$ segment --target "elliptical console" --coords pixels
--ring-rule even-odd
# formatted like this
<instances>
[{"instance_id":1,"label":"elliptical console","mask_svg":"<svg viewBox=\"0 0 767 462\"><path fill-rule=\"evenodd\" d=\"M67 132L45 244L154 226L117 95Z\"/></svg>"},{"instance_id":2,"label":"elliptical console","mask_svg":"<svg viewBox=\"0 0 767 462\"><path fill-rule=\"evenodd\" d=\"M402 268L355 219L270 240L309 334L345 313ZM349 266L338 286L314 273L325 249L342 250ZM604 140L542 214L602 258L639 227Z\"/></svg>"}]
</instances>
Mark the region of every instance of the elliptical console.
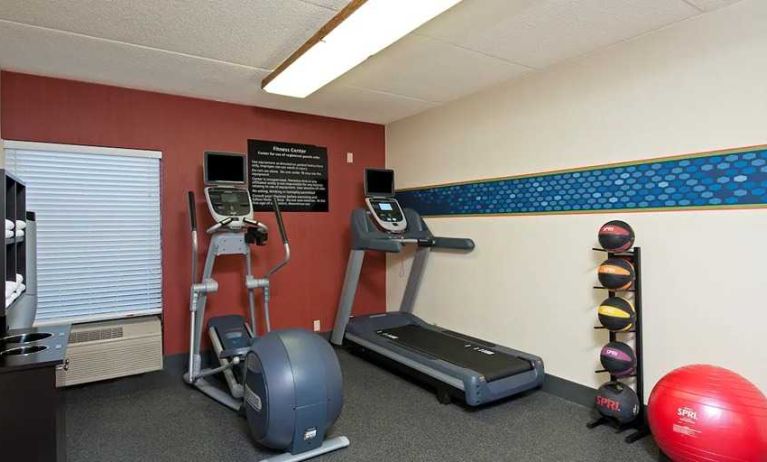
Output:
<instances>
[{"instance_id":1,"label":"elliptical console","mask_svg":"<svg viewBox=\"0 0 767 462\"><path fill-rule=\"evenodd\" d=\"M204 168L205 194L210 213L217 223L228 218L233 218L232 223L241 223L252 215L252 203L247 189L245 175L245 157L239 154L212 152L206 152Z\"/></svg>"}]
</instances>

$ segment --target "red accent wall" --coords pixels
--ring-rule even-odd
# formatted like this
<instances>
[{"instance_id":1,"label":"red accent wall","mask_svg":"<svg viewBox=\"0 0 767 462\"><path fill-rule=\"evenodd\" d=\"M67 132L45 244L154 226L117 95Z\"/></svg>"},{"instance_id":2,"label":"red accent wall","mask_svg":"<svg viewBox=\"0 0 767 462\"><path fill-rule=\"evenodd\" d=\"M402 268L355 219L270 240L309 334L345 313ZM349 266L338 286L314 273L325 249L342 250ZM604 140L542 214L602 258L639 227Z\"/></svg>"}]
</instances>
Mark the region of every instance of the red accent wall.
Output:
<instances>
[{"instance_id":1,"label":"red accent wall","mask_svg":"<svg viewBox=\"0 0 767 462\"><path fill-rule=\"evenodd\" d=\"M207 150L246 152L249 138L320 145L328 148L330 213L285 213L285 222L291 242L293 257L289 265L272 278L271 316L273 328L301 327L311 329L313 320L320 319L324 331L332 329L349 249L349 219L351 211L362 204L362 180L364 168L384 166L385 144L384 126L378 125L155 93L101 85L7 72L1 72L0 124L4 139L156 150L162 151L162 208L164 333L165 355L188 351L188 296L190 281L190 243L186 191L193 189L197 196L197 211L205 227L213 224L203 200L202 166L203 152ZM219 257L214 274L220 285L219 292L209 297L208 314L245 313L247 304L243 282L242 258ZM385 311L385 258L370 254L361 278L355 313ZM281 257L281 242L273 235L267 247L254 248L254 272L257 276ZM272 214L260 213L256 216L276 231ZM199 261L202 266L208 238L202 237ZM345 163L348 151L354 152L354 164Z\"/></svg>"}]
</instances>

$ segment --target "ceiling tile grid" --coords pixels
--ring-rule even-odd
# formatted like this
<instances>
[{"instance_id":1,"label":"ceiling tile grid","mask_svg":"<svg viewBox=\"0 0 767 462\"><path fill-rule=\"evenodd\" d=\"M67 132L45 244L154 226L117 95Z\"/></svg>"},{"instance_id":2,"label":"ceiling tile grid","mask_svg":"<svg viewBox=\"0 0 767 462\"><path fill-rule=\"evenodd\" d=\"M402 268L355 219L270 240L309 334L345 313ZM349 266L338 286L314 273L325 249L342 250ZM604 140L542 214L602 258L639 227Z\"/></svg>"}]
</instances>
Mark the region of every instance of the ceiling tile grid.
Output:
<instances>
[{"instance_id":1,"label":"ceiling tile grid","mask_svg":"<svg viewBox=\"0 0 767 462\"><path fill-rule=\"evenodd\" d=\"M12 21L128 43L270 70L274 68L325 23L336 14L335 10L298 0L233 0L211 1L206 0L178 1L139 0L121 1L87 0L3 0L3 6L0 10L0 18Z\"/></svg>"},{"instance_id":2,"label":"ceiling tile grid","mask_svg":"<svg viewBox=\"0 0 767 462\"><path fill-rule=\"evenodd\" d=\"M422 34L443 39L458 45L519 64L536 68L543 68L553 64L679 21L700 13L698 9L681 0L556 0L542 1L520 0L486 0L464 2L419 30ZM456 23L467 17L473 17L473 27L461 27Z\"/></svg>"},{"instance_id":3,"label":"ceiling tile grid","mask_svg":"<svg viewBox=\"0 0 767 462\"><path fill-rule=\"evenodd\" d=\"M425 36L417 35L409 35L386 51L370 58L365 64L354 69L340 79L339 82L346 85L405 95L433 102L446 102L474 92L491 85L516 77L529 70L529 68L510 63Z\"/></svg>"},{"instance_id":4,"label":"ceiling tile grid","mask_svg":"<svg viewBox=\"0 0 767 462\"><path fill-rule=\"evenodd\" d=\"M266 107L348 119L383 123L434 107L433 104L411 98L360 89L347 89L333 82L305 100L269 94L260 90L260 82L269 72L264 70L202 58L131 45L109 40L96 40L86 36L0 21L0 67L29 73L207 99ZM5 66L2 57L7 54L14 56L15 67Z\"/></svg>"},{"instance_id":5,"label":"ceiling tile grid","mask_svg":"<svg viewBox=\"0 0 767 462\"><path fill-rule=\"evenodd\" d=\"M348 0L139 0L123 1L85 0L2 0L0 11L0 68L174 94L386 124L541 68L597 50L699 14L729 5L739 0L465 0L306 99L296 99L268 94L260 89L260 80L347 4Z\"/></svg>"},{"instance_id":6,"label":"ceiling tile grid","mask_svg":"<svg viewBox=\"0 0 767 462\"><path fill-rule=\"evenodd\" d=\"M684 0L688 3L703 11L712 11L716 9L721 8L740 1L741 0Z\"/></svg>"}]
</instances>

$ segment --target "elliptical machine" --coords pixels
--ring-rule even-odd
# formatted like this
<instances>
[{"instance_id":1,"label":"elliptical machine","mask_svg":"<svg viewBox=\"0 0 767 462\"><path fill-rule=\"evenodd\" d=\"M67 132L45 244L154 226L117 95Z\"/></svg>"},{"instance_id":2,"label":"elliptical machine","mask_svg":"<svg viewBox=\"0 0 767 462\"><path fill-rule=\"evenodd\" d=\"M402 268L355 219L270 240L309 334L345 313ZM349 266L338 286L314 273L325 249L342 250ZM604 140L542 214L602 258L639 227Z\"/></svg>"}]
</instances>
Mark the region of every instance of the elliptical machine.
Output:
<instances>
[{"instance_id":1,"label":"elliptical machine","mask_svg":"<svg viewBox=\"0 0 767 462\"><path fill-rule=\"evenodd\" d=\"M293 329L271 332L269 313L270 277L287 264L290 258L290 247L277 200L273 197L272 202L284 249L284 257L261 278L252 276L250 245L264 246L268 238L268 227L252 218L252 204L246 181L246 158L239 154L205 152L205 200L216 223L206 230L211 239L201 280L197 282L197 259L198 243L194 193L188 193L192 240L192 269L193 281L190 293L190 348L188 368L184 380L218 402L246 416L252 436L262 445L287 452L269 460L273 462L288 462L304 460L348 446L350 441L343 436L325 440L326 432L339 416L343 403L341 370L335 353L328 343L316 334L300 329ZM206 369L202 368L201 343L207 295L218 291L218 284L212 277L215 260L218 255L241 255L245 257L245 287L248 293L250 324L240 315L229 315L210 318L207 330L220 366ZM266 335L256 338L255 290L263 290L264 314ZM206 378L223 373L229 393L210 382Z\"/></svg>"},{"instance_id":2,"label":"elliptical machine","mask_svg":"<svg viewBox=\"0 0 767 462\"><path fill-rule=\"evenodd\" d=\"M269 304L270 296L270 277L287 264L290 258L290 248L284 229L280 226L284 247L284 258L261 278L254 277L251 268L250 244L265 245L268 238L268 229L266 225L252 219L252 203L245 181L245 157L238 154L205 152L205 196L209 211L216 223L205 230L211 237L201 281L197 281L197 264L198 242L194 192L188 192L189 207L192 236L192 283L190 295L190 349L187 372L184 376L185 381L220 403L236 411L241 411L244 388L244 359L252 344L256 333L255 290L263 289L265 329L270 332ZM219 366L207 369L202 368L201 348L207 296L218 291L219 285L212 277L216 257L223 255L239 255L244 257L245 271L245 287L247 291L249 314L249 324L241 315L229 315L214 317L208 321L207 329ZM228 393L209 382L207 378L222 372L228 388ZM281 226L282 221L277 202L273 199L274 210Z\"/></svg>"}]
</instances>

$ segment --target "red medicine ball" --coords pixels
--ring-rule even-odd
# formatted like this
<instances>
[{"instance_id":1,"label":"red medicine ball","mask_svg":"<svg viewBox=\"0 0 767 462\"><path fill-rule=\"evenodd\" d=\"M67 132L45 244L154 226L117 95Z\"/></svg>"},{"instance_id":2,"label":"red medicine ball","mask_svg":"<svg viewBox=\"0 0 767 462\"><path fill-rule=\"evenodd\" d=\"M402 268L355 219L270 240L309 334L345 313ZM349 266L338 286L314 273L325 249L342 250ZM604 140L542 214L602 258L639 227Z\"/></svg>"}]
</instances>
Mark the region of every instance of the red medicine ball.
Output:
<instances>
[{"instance_id":1,"label":"red medicine ball","mask_svg":"<svg viewBox=\"0 0 767 462\"><path fill-rule=\"evenodd\" d=\"M699 461L724 461L767 462L767 398L757 387L741 376L724 368L707 365L691 365L674 370L661 379L652 390L648 405L648 418L651 430L658 445L666 455L676 462Z\"/></svg>"},{"instance_id":2,"label":"red medicine ball","mask_svg":"<svg viewBox=\"0 0 767 462\"><path fill-rule=\"evenodd\" d=\"M599 242L602 248L611 252L625 252L633 246L635 238L635 233L629 224L620 220L615 220L605 223L600 229L598 235Z\"/></svg>"}]
</instances>

